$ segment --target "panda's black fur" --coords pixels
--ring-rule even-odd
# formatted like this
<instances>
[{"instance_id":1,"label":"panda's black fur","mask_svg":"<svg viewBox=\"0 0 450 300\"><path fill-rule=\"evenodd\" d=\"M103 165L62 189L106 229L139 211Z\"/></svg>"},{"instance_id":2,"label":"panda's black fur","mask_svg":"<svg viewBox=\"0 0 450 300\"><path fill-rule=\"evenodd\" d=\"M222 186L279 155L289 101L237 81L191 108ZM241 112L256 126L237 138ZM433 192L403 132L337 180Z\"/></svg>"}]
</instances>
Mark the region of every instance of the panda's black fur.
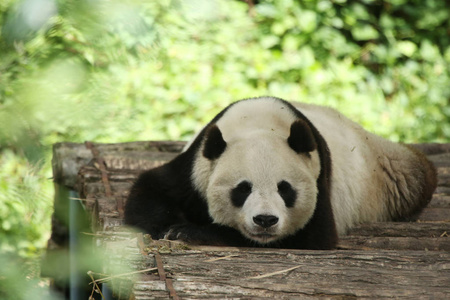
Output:
<instances>
[{"instance_id":1,"label":"panda's black fur","mask_svg":"<svg viewBox=\"0 0 450 300\"><path fill-rule=\"evenodd\" d=\"M276 240L265 243L256 242L242 234L240 230L230 226L218 224L212 217L204 193L200 192L192 180L194 164L200 152L202 156L213 163L221 157L228 147L222 136L220 129L216 125L221 118L226 116L227 111L240 101L230 105L221 112L208 124L200 132L186 150L171 161L162 166L147 171L140 175L132 187L126 204L125 215L125 223L136 227L148 233L155 239L180 239L189 243L200 244L237 246L246 247L250 246L307 249L332 249L337 245L338 235L331 200L332 163L329 148L324 138L308 118L289 102L275 98L269 98L281 105L295 115L296 121L292 123L289 136L284 146L290 147L293 152L303 155L306 160L312 151L317 151L320 163L320 172L316 182L317 188L317 200L312 216L306 224L295 232ZM240 127L235 130L245 130Z\"/></svg>"}]
</instances>

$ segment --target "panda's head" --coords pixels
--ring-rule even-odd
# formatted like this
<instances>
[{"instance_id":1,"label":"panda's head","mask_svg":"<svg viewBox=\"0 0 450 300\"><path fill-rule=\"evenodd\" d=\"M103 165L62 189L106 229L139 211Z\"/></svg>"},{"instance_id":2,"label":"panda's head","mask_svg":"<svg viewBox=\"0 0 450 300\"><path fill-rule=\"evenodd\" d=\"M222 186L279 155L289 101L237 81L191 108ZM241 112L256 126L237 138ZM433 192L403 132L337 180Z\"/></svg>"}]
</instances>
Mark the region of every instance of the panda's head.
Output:
<instances>
[{"instance_id":1,"label":"panda's head","mask_svg":"<svg viewBox=\"0 0 450 300\"><path fill-rule=\"evenodd\" d=\"M215 223L232 227L238 230L246 237L260 244L267 244L293 234L305 226L312 216L314 212L318 192L316 182L320 172L320 162L315 139L307 122L294 114L286 103L264 98L239 102L228 109L220 119L206 128L201 149L197 155L193 171L194 184L207 201L209 213Z\"/></svg>"}]
</instances>

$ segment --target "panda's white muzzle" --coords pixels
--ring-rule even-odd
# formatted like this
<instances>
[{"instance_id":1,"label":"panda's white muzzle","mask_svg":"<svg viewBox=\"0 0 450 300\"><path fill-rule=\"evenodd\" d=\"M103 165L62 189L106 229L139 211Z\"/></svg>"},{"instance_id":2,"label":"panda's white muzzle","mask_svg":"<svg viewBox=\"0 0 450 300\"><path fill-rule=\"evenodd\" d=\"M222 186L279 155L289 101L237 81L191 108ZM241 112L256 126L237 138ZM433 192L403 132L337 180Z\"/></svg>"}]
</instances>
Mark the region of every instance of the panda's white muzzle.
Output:
<instances>
[{"instance_id":1,"label":"panda's white muzzle","mask_svg":"<svg viewBox=\"0 0 450 300\"><path fill-rule=\"evenodd\" d=\"M243 235L252 240L261 244L266 244L282 238L284 229L287 209L284 202L278 194L269 192L265 193L257 192L253 192L246 201L240 212L243 222L239 222L239 229Z\"/></svg>"},{"instance_id":2,"label":"panda's white muzzle","mask_svg":"<svg viewBox=\"0 0 450 300\"><path fill-rule=\"evenodd\" d=\"M261 244L264 244L269 243L278 239L279 239L279 235L277 234L276 225L275 225L268 228L264 228L259 226L253 226L250 228L245 227L244 229L240 231L248 238L252 240Z\"/></svg>"},{"instance_id":3,"label":"panda's white muzzle","mask_svg":"<svg viewBox=\"0 0 450 300\"><path fill-rule=\"evenodd\" d=\"M252 217L251 220L247 219L246 225L239 228L242 233L248 238L252 240L261 244L266 244L276 240L281 237L279 233L280 227L280 221L278 217L273 215L265 214L259 214Z\"/></svg>"}]
</instances>

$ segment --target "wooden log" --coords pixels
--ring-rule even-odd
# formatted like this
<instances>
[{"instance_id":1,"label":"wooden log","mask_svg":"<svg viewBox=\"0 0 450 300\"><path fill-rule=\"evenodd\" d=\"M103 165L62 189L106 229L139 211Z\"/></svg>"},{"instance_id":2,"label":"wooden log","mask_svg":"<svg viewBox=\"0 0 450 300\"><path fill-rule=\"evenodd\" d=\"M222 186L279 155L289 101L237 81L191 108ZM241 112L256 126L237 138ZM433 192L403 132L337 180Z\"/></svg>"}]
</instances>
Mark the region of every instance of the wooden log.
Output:
<instances>
[{"instance_id":1,"label":"wooden log","mask_svg":"<svg viewBox=\"0 0 450 300\"><path fill-rule=\"evenodd\" d=\"M434 162L435 166L436 165L440 163L444 164L448 164L449 166L437 166L437 171L438 175L448 175L450 174L450 157L448 157L447 160L442 160Z\"/></svg>"},{"instance_id":2,"label":"wooden log","mask_svg":"<svg viewBox=\"0 0 450 300\"><path fill-rule=\"evenodd\" d=\"M437 207L450 208L450 193L449 194L445 193L438 193L438 191L436 191L433 196L432 200L430 202L427 207ZM450 192L450 188L449 191Z\"/></svg>"},{"instance_id":3,"label":"wooden log","mask_svg":"<svg viewBox=\"0 0 450 300\"><path fill-rule=\"evenodd\" d=\"M293 298L300 297L310 298L321 297L353 298L378 297L388 298L435 297L444 297L450 293L450 266L448 253L413 251L392 252L386 251L305 251L292 250L288 251L247 249L243 251L209 251L205 250L198 252L189 251L179 252L175 251L163 256L166 273L172 274L173 285L177 295L183 298L197 298L214 299L228 297L232 298L251 297ZM140 282L134 286L135 291L166 289L158 280L150 281Z\"/></svg>"},{"instance_id":4,"label":"wooden log","mask_svg":"<svg viewBox=\"0 0 450 300\"><path fill-rule=\"evenodd\" d=\"M372 249L395 250L402 250L441 251L446 251L450 252L450 239L445 231L445 236L441 237L426 238L406 237L376 237L354 236L345 236L341 238L338 247L342 249Z\"/></svg>"},{"instance_id":5,"label":"wooden log","mask_svg":"<svg viewBox=\"0 0 450 300\"><path fill-rule=\"evenodd\" d=\"M414 147L418 149L427 155L439 154L442 153L450 153L450 144L448 143L443 144L439 143L423 143L419 144L410 144Z\"/></svg>"},{"instance_id":6,"label":"wooden log","mask_svg":"<svg viewBox=\"0 0 450 300\"><path fill-rule=\"evenodd\" d=\"M93 144L101 156L105 159L106 167L110 169L141 170L147 169L159 163L160 164L173 158L176 154L180 152L185 144L185 142L161 141L151 141L147 142L135 142L112 144ZM53 146L53 154L52 163L54 180L70 188L75 189L75 186L78 172L82 166L86 165L94 158L91 150L87 148L85 144L73 143L58 143Z\"/></svg>"},{"instance_id":7,"label":"wooden log","mask_svg":"<svg viewBox=\"0 0 450 300\"><path fill-rule=\"evenodd\" d=\"M450 223L438 222L440 223L427 223L405 222L378 222L376 223L362 224L350 230L347 234L347 236L382 237L404 237L419 238L423 237L428 238L434 238L444 236L446 232L450 236Z\"/></svg>"},{"instance_id":8,"label":"wooden log","mask_svg":"<svg viewBox=\"0 0 450 300\"><path fill-rule=\"evenodd\" d=\"M86 198L90 195L105 195L105 184L102 180L102 175L98 169L92 166L84 166L79 171L77 184L78 186L78 192L80 193L80 197ZM139 174L141 172L137 170L119 171L109 171L108 169L107 173L110 187L113 195L127 195L130 187Z\"/></svg>"},{"instance_id":9,"label":"wooden log","mask_svg":"<svg viewBox=\"0 0 450 300\"><path fill-rule=\"evenodd\" d=\"M154 251L160 251L162 267L166 277L170 279L176 296L183 298L208 299L237 298L267 298L286 299L299 298L303 299L322 298L394 298L407 299L427 298L444 299L450 292L450 253L429 251L342 250L324 251L281 249L244 248L200 246L181 247L176 242L156 241L145 243L132 233L116 233L106 232L97 234L98 244L104 249L108 262L127 263L132 269L143 270L147 268L157 268ZM153 272L149 271L134 283L132 297L136 299L145 299L156 298L169 299L167 283ZM118 252L128 255L117 254L117 249L125 249ZM108 246L111 241L115 247Z\"/></svg>"},{"instance_id":10,"label":"wooden log","mask_svg":"<svg viewBox=\"0 0 450 300\"><path fill-rule=\"evenodd\" d=\"M430 161L434 163L438 163L440 162L443 164L439 165L444 167L449 165L448 164L450 156L450 152L446 152L444 153L439 153L431 154L427 155L427 157Z\"/></svg>"},{"instance_id":11,"label":"wooden log","mask_svg":"<svg viewBox=\"0 0 450 300\"><path fill-rule=\"evenodd\" d=\"M92 154L90 150L80 144L72 143L58 143L53 145L53 155L52 159L53 177L54 181L67 187L74 188L76 184L76 176L81 166L88 164L92 158Z\"/></svg>"},{"instance_id":12,"label":"wooden log","mask_svg":"<svg viewBox=\"0 0 450 300\"><path fill-rule=\"evenodd\" d=\"M450 187L448 187L438 186L435 191L435 194L439 194L450 195Z\"/></svg>"},{"instance_id":13,"label":"wooden log","mask_svg":"<svg viewBox=\"0 0 450 300\"><path fill-rule=\"evenodd\" d=\"M95 182L93 183L88 183L84 185L83 186L81 190L79 191L82 198L86 198L91 195L96 195L103 196L105 195L104 190L104 185L100 182ZM130 188L133 181L129 180L131 181L123 182L114 182L111 184L113 193L113 195L117 195L126 196L129 192L129 188Z\"/></svg>"},{"instance_id":14,"label":"wooden log","mask_svg":"<svg viewBox=\"0 0 450 300\"><path fill-rule=\"evenodd\" d=\"M450 173L446 174L438 174L438 186L449 187L450 187Z\"/></svg>"},{"instance_id":15,"label":"wooden log","mask_svg":"<svg viewBox=\"0 0 450 300\"><path fill-rule=\"evenodd\" d=\"M418 220L419 222L436 221L450 222L450 208L438 207L426 207L420 214Z\"/></svg>"}]
</instances>

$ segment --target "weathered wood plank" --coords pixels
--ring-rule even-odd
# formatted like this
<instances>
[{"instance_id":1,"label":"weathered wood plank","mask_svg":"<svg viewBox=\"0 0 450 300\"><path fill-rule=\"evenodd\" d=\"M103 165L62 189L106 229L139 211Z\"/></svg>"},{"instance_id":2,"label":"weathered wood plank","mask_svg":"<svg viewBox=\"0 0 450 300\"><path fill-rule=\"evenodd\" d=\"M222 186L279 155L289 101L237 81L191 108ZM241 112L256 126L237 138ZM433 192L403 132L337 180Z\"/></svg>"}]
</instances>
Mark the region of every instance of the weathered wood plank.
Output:
<instances>
[{"instance_id":1,"label":"weathered wood plank","mask_svg":"<svg viewBox=\"0 0 450 300\"><path fill-rule=\"evenodd\" d=\"M450 239L447 234L442 237L435 237L431 238L427 237L395 237L351 236L345 236L340 239L338 248L347 249L369 249L398 250L409 250L432 251L446 251L450 252Z\"/></svg>"},{"instance_id":2,"label":"weathered wood plank","mask_svg":"<svg viewBox=\"0 0 450 300\"><path fill-rule=\"evenodd\" d=\"M85 147L84 148L84 144L69 143L58 143L53 145L53 155L52 159L53 177L54 181L65 186L70 187L75 187L76 183L77 174L80 168L84 165L88 164L92 158L92 154L90 150Z\"/></svg>"},{"instance_id":3,"label":"weathered wood plank","mask_svg":"<svg viewBox=\"0 0 450 300\"><path fill-rule=\"evenodd\" d=\"M450 208L450 193L449 194L443 193L438 193L438 191L437 190L434 194L432 199L428 205L428 207L437 207ZM450 188L449 191L450 192Z\"/></svg>"},{"instance_id":4,"label":"weathered wood plank","mask_svg":"<svg viewBox=\"0 0 450 300\"><path fill-rule=\"evenodd\" d=\"M393 297L400 298L423 297L442 297L450 293L450 257L448 253L414 251L393 252L385 251L290 251L245 249L245 251L228 251L174 252L163 256L166 272L172 273L173 285L179 296L189 298L252 297L271 297L280 298L303 297L348 297L352 298L369 297ZM135 291L143 288L158 289L151 282L147 282L135 287ZM255 278L254 277L274 272L280 272L271 276ZM225 259L211 261L211 258L229 257ZM287 272L280 271L291 269L293 266L298 268Z\"/></svg>"},{"instance_id":5,"label":"weathered wood plank","mask_svg":"<svg viewBox=\"0 0 450 300\"><path fill-rule=\"evenodd\" d=\"M422 237L431 238L446 236L445 233L450 234L450 223L441 222L437 223L396 222L376 222L378 223L362 224L351 230L347 233L348 236L381 237L405 237L418 238Z\"/></svg>"},{"instance_id":6,"label":"weathered wood plank","mask_svg":"<svg viewBox=\"0 0 450 300\"><path fill-rule=\"evenodd\" d=\"M450 208L438 207L427 207L420 213L418 221L428 222L426 221L441 221L450 222Z\"/></svg>"},{"instance_id":7,"label":"weathered wood plank","mask_svg":"<svg viewBox=\"0 0 450 300\"><path fill-rule=\"evenodd\" d=\"M380 222L360 225L350 230L346 236L341 237L338 248L347 249L374 249L397 250L409 250L446 251L450 252L450 223L445 222L431 223L395 222Z\"/></svg>"},{"instance_id":8,"label":"weathered wood plank","mask_svg":"<svg viewBox=\"0 0 450 300\"><path fill-rule=\"evenodd\" d=\"M450 167L450 153L441 153L437 154L429 155L427 157L430 161L434 163L437 168L445 168L443 169Z\"/></svg>"},{"instance_id":9,"label":"weathered wood plank","mask_svg":"<svg viewBox=\"0 0 450 300\"><path fill-rule=\"evenodd\" d=\"M155 241L138 246L136 235L132 233L116 233L121 237L116 240L111 232L105 232L106 242L102 232L98 234L103 249L108 249L107 257L118 258L117 251L110 254L111 249L124 249L131 254L123 258L137 269L156 267L154 252L160 250L165 274L170 277L177 296L184 298L209 299L236 298L234 299L262 298L290 299L297 298L305 299L320 298L393 298L408 299L426 298L443 299L450 294L450 253L429 251L344 250L324 251L220 247L202 246L181 247L179 243L166 241ZM169 299L166 284L152 271L134 282L133 290L135 299ZM113 247L107 245L109 241L113 243Z\"/></svg>"},{"instance_id":10,"label":"weathered wood plank","mask_svg":"<svg viewBox=\"0 0 450 300\"><path fill-rule=\"evenodd\" d=\"M450 144L446 143L445 144L437 143L423 143L419 144L410 144L414 147L418 149L427 155L430 155L442 153L450 153Z\"/></svg>"},{"instance_id":11,"label":"weathered wood plank","mask_svg":"<svg viewBox=\"0 0 450 300\"><path fill-rule=\"evenodd\" d=\"M155 166L173 158L176 154L180 152L185 144L185 142L171 141L150 141L148 142L135 142L111 144L94 144L100 155L104 158L107 169L144 170ZM62 184L70 188L75 189L78 172L82 166L86 165L94 158L91 150L87 148L85 144L75 143L58 143L53 146L53 154L52 163L54 180L60 184Z\"/></svg>"}]
</instances>

